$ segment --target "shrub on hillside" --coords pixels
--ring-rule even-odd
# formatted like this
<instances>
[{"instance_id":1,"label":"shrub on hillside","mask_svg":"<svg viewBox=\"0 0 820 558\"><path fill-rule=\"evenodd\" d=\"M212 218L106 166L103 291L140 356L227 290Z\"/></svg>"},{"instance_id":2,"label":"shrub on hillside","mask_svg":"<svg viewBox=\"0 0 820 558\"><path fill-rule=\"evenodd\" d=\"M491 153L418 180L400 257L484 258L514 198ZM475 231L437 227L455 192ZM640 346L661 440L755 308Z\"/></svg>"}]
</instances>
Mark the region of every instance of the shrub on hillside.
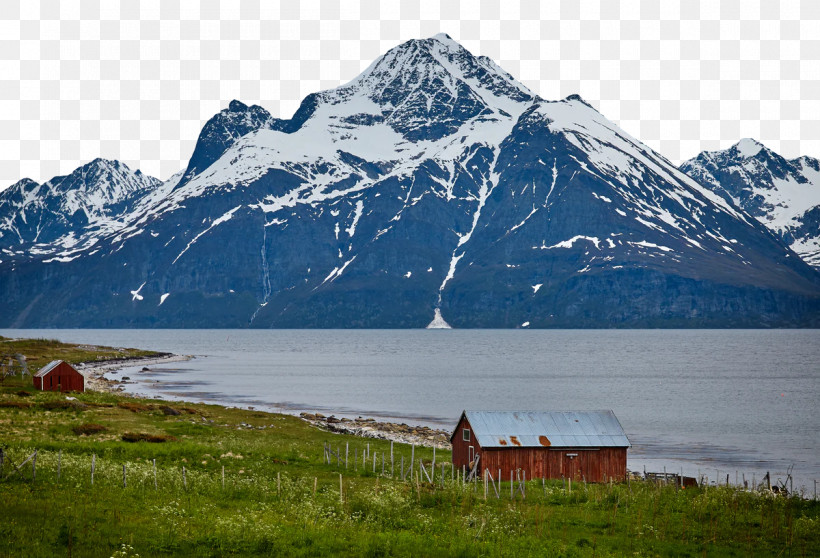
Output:
<instances>
[{"instance_id":1,"label":"shrub on hillside","mask_svg":"<svg viewBox=\"0 0 820 558\"><path fill-rule=\"evenodd\" d=\"M136 402L120 402L116 405L119 407L133 412L142 412L151 410L154 407L148 405Z\"/></svg>"},{"instance_id":2,"label":"shrub on hillside","mask_svg":"<svg viewBox=\"0 0 820 558\"><path fill-rule=\"evenodd\" d=\"M53 400L49 401L41 402L40 406L45 409L52 410L63 409L67 409L82 410L88 408L85 404L77 401L71 400Z\"/></svg>"},{"instance_id":3,"label":"shrub on hillside","mask_svg":"<svg viewBox=\"0 0 820 558\"><path fill-rule=\"evenodd\" d=\"M6 400L8 401L0 401L0 408L28 408L32 406L32 404L28 402L20 401L12 401Z\"/></svg>"},{"instance_id":4,"label":"shrub on hillside","mask_svg":"<svg viewBox=\"0 0 820 558\"><path fill-rule=\"evenodd\" d=\"M85 423L80 425L79 425L72 428L73 432L78 435L90 435L99 433L107 430L107 428L101 424L91 423Z\"/></svg>"},{"instance_id":5,"label":"shrub on hillside","mask_svg":"<svg viewBox=\"0 0 820 558\"><path fill-rule=\"evenodd\" d=\"M126 432L120 438L125 442L134 443L143 441L151 443L161 443L165 442L176 441L175 437L170 435L141 433Z\"/></svg>"}]
</instances>

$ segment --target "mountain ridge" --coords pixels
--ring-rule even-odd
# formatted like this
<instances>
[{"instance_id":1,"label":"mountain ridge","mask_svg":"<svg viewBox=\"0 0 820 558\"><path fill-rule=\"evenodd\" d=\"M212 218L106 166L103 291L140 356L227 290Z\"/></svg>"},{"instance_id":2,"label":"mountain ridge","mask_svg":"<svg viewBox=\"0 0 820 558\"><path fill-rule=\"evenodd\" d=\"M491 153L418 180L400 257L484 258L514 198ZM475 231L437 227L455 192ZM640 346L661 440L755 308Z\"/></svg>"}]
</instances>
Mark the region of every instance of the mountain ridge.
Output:
<instances>
[{"instance_id":1,"label":"mountain ridge","mask_svg":"<svg viewBox=\"0 0 820 558\"><path fill-rule=\"evenodd\" d=\"M205 124L188 167L147 194L100 235L58 256L8 259L0 263L0 291L9 293L4 324L13 326L136 327L421 327L447 324L458 327L756 327L817 325L820 321L820 276L758 221L613 124L579 96L545 102L488 59L476 57L445 35L399 44L369 66L360 76L338 88L308 95L290 120L273 119L264 109L233 101Z\"/></svg>"}]
</instances>

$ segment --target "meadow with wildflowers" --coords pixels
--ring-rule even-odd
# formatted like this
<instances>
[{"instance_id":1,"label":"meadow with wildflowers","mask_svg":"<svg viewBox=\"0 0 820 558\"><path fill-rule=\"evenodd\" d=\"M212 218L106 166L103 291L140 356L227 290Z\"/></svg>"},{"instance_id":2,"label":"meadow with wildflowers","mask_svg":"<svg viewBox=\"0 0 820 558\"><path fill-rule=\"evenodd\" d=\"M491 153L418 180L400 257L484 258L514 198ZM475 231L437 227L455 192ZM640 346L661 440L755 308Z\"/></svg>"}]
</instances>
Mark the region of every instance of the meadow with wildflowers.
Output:
<instances>
[{"instance_id":1,"label":"meadow with wildflowers","mask_svg":"<svg viewBox=\"0 0 820 558\"><path fill-rule=\"evenodd\" d=\"M33 391L23 378L6 378L0 386L0 446L2 450L0 556L360 556L820 556L820 503L796 495L788 497L730 487L678 488L639 481L600 485L533 480L512 499L508 483L502 483L501 499L491 490L486 498L483 483L465 483L447 466L450 453L438 450L432 483L417 471L400 479L399 460L421 459L429 473L433 460L433 449L394 444L391 476L389 442L329 433L292 416L198 404L137 400L109 393L66 394ZM342 456L325 460L325 443Z\"/></svg>"}]
</instances>

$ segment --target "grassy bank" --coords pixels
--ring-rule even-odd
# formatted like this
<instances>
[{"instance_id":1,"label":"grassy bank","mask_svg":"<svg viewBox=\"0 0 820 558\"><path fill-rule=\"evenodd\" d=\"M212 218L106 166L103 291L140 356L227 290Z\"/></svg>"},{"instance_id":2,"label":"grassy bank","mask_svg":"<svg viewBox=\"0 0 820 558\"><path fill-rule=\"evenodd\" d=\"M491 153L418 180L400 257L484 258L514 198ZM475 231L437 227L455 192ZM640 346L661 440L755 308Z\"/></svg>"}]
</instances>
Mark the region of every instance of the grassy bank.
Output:
<instances>
[{"instance_id":1,"label":"grassy bank","mask_svg":"<svg viewBox=\"0 0 820 558\"><path fill-rule=\"evenodd\" d=\"M5 364L10 357L20 354L25 356L29 368L33 373L46 364L53 360L59 359L73 364L96 361L112 361L142 357L162 356L166 353L129 348L121 348L103 347L94 345L70 344L51 339L13 339L0 336L0 359ZM20 366L15 361L14 366Z\"/></svg>"},{"instance_id":2,"label":"grassy bank","mask_svg":"<svg viewBox=\"0 0 820 558\"><path fill-rule=\"evenodd\" d=\"M597 485L527 482L525 500L520 493L511 500L509 483L502 483L500 499L491 488L485 501L483 485L462 485L447 466L442 480L440 463L450 461L448 452L437 451L434 481L399 480L401 463L422 457L429 473L433 450L393 445L393 477L390 473L390 442L329 434L294 417L206 405L137 400L106 393L71 394L76 400L67 400L65 395L32 391L29 379L7 378L0 388L0 441L4 450L0 497L4 512L0 527L0 556L87 556L138 555L223 556L229 555L342 556L528 556L817 556L820 551L820 506L815 502L750 493L727 487L683 490L646 483ZM324 443L348 457L347 467L334 456L330 465L324 461ZM41 345L38 355L46 361L59 357ZM16 470L37 449L35 468L32 460Z\"/></svg>"}]
</instances>

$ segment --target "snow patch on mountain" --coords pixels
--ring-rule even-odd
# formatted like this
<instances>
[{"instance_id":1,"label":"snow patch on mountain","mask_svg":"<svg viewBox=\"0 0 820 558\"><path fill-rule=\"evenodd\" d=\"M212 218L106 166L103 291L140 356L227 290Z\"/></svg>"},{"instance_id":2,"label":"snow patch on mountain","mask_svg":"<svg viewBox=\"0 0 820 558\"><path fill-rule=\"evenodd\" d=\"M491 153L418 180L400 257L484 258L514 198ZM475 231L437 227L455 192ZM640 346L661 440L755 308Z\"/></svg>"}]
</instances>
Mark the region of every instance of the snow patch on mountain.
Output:
<instances>
[{"instance_id":1,"label":"snow patch on mountain","mask_svg":"<svg viewBox=\"0 0 820 558\"><path fill-rule=\"evenodd\" d=\"M219 225L230 220L235 212L243 206L240 205L230 210L212 222L207 228L196 235L176 257L172 262L172 265L176 263L201 237Z\"/></svg>"},{"instance_id":2,"label":"snow patch on mountain","mask_svg":"<svg viewBox=\"0 0 820 558\"><path fill-rule=\"evenodd\" d=\"M426 326L426 329L452 329L450 325L446 322L442 316L440 308L436 308L434 312L434 317L432 321Z\"/></svg>"},{"instance_id":3,"label":"snow patch on mountain","mask_svg":"<svg viewBox=\"0 0 820 558\"><path fill-rule=\"evenodd\" d=\"M581 235L576 235L570 239L562 241L550 246L542 246L541 249L564 248L572 248L577 241L584 240L593 243L596 249L599 249L600 241L597 237L593 237Z\"/></svg>"}]
</instances>

